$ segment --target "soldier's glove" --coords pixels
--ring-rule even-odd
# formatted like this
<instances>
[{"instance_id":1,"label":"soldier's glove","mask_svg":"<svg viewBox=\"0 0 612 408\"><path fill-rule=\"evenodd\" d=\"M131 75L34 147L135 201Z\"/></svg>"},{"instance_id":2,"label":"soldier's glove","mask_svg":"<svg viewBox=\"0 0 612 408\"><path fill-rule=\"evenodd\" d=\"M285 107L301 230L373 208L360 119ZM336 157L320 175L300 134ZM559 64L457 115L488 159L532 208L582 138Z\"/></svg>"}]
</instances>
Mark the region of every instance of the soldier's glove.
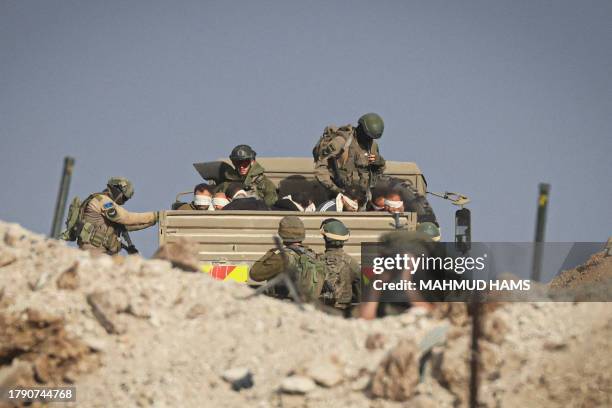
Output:
<instances>
[{"instance_id":1,"label":"soldier's glove","mask_svg":"<svg viewBox=\"0 0 612 408\"><path fill-rule=\"evenodd\" d=\"M157 224L159 221L159 211L155 211L157 212L154 212L154 224Z\"/></svg>"},{"instance_id":2,"label":"soldier's glove","mask_svg":"<svg viewBox=\"0 0 612 408\"><path fill-rule=\"evenodd\" d=\"M139 252L135 246L136 245L129 245L126 249L127 253L131 255L132 254L139 254Z\"/></svg>"}]
</instances>

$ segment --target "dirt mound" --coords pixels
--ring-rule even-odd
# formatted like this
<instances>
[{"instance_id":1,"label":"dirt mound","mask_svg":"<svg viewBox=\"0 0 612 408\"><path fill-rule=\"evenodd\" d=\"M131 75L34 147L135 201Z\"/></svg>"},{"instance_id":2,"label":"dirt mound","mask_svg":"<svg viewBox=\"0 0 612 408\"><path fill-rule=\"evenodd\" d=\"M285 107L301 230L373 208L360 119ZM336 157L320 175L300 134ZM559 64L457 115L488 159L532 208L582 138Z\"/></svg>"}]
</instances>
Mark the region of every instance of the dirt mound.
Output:
<instances>
[{"instance_id":1,"label":"dirt mound","mask_svg":"<svg viewBox=\"0 0 612 408\"><path fill-rule=\"evenodd\" d=\"M431 314L417 308L401 315L372 321L348 320L322 313L307 305L303 311L290 303L264 297L245 299L253 291L240 283L212 281L206 274L181 272L165 260L145 260L137 256L92 258L89 254L29 232L16 225L0 223L0 261L0 315L3 323L0 329L0 374L22 362L28 367L12 374L28 373L30 381L75 382L79 407L129 406L182 407L222 406L301 407L349 406L353 407L464 406L467 396L470 321L464 304L439 305ZM609 339L612 333L612 309L608 303L518 303L487 306L484 320L482 397L484 406L610 406L611 389Z\"/></svg>"},{"instance_id":2,"label":"dirt mound","mask_svg":"<svg viewBox=\"0 0 612 408\"><path fill-rule=\"evenodd\" d=\"M579 266L574 269L564 271L550 282L549 286L553 289L558 289L577 288L583 285L588 284L608 283L612 278L612 256L608 256L603 252L594 254L585 264Z\"/></svg>"},{"instance_id":3,"label":"dirt mound","mask_svg":"<svg viewBox=\"0 0 612 408\"><path fill-rule=\"evenodd\" d=\"M74 383L77 377L95 370L99 365L99 359L93 350L77 339L73 338L66 333L63 319L35 310L28 309L21 313L8 313L0 311L0 388L11 388L42 386L55 386Z\"/></svg>"}]
</instances>

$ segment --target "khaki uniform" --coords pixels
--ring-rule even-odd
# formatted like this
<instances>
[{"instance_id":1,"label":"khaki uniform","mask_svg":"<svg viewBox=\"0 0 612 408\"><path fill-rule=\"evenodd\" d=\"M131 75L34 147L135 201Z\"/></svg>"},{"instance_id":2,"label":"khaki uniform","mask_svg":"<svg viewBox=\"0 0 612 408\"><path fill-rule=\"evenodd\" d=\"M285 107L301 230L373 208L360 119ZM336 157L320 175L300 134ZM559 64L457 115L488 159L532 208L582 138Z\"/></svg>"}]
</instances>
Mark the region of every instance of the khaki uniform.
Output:
<instances>
[{"instance_id":1,"label":"khaki uniform","mask_svg":"<svg viewBox=\"0 0 612 408\"><path fill-rule=\"evenodd\" d=\"M373 186L378 177L383 174L386 164L385 159L380 155L377 140L371 140L371 147L368 152L368 148L360 145L357 139L357 130L350 125L337 129L337 134L325 149L320 152L320 156L315 162L315 178L331 193L336 194L341 191L347 186L353 184L359 184L366 191ZM374 163L369 163L367 156L369 152L377 157Z\"/></svg>"},{"instance_id":2,"label":"khaki uniform","mask_svg":"<svg viewBox=\"0 0 612 408\"><path fill-rule=\"evenodd\" d=\"M104 252L112 255L118 253L121 249L120 235L122 230L133 231L144 229L156 224L158 220L157 213L153 212L137 213L130 212L114 202L106 193L97 193L88 197L83 204L81 208L82 213L80 226L77 241L80 248L89 250L100 253Z\"/></svg>"},{"instance_id":3,"label":"khaki uniform","mask_svg":"<svg viewBox=\"0 0 612 408\"><path fill-rule=\"evenodd\" d=\"M265 169L256 162L253 162L248 173L245 177L240 176L234 168L226 172L224 182L221 183L216 190L216 192L222 192L227 194L227 190L230 184L237 181L243 185L243 189L247 192L254 192L257 197L264 201L267 206L270 207L278 200L277 189L273 182L264 175Z\"/></svg>"},{"instance_id":4,"label":"khaki uniform","mask_svg":"<svg viewBox=\"0 0 612 408\"><path fill-rule=\"evenodd\" d=\"M350 307L351 303L360 301L361 295L361 272L359 264L341 248L327 248L325 252L321 257L325 262L326 266L326 287L330 288L331 292L325 298L325 302L330 305L340 309L346 309Z\"/></svg>"}]
</instances>

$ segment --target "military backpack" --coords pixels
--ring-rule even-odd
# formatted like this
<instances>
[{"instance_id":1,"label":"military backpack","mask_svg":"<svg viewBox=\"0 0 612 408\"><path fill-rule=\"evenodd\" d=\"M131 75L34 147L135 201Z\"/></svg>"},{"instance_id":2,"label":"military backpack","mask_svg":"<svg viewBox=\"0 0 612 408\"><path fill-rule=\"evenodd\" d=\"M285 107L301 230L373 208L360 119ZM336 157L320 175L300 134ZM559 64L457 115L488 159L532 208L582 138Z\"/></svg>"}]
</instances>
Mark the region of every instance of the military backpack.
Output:
<instances>
[{"instance_id":1,"label":"military backpack","mask_svg":"<svg viewBox=\"0 0 612 408\"><path fill-rule=\"evenodd\" d=\"M316 255L301 247L287 247L289 256L293 257L297 271L296 281L300 292L307 300L311 300L318 299L322 292L325 281L326 273L326 266L324 262L316 257Z\"/></svg>"},{"instance_id":2,"label":"military backpack","mask_svg":"<svg viewBox=\"0 0 612 408\"><path fill-rule=\"evenodd\" d=\"M348 160L349 148L353 140L354 129L351 124L341 127L331 126L327 126L324 130L323 134L313 149L313 157L316 162L322 159L337 158L343 163L344 163Z\"/></svg>"}]
</instances>

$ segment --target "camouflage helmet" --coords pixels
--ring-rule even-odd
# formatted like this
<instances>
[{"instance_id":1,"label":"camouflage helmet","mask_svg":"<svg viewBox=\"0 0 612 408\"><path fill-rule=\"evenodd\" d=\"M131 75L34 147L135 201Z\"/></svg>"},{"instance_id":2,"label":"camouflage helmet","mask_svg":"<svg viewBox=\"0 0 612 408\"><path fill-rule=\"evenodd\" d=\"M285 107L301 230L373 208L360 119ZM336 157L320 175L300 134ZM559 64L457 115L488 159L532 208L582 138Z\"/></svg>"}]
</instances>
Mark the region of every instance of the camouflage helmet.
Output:
<instances>
[{"instance_id":1,"label":"camouflage helmet","mask_svg":"<svg viewBox=\"0 0 612 408\"><path fill-rule=\"evenodd\" d=\"M280 221L278 229L278 233L284 242L302 242L305 238L305 228L303 223L299 217L295 216L285 216Z\"/></svg>"},{"instance_id":2,"label":"camouflage helmet","mask_svg":"<svg viewBox=\"0 0 612 408\"><path fill-rule=\"evenodd\" d=\"M350 236L350 230L339 220L334 218L330 218L323 221L320 228L320 232L326 239L336 241L347 241Z\"/></svg>"},{"instance_id":3,"label":"camouflage helmet","mask_svg":"<svg viewBox=\"0 0 612 408\"><path fill-rule=\"evenodd\" d=\"M256 152L248 145L242 144L233 148L231 152L229 157L231 161L250 160L254 160L256 156Z\"/></svg>"},{"instance_id":4,"label":"camouflage helmet","mask_svg":"<svg viewBox=\"0 0 612 408\"><path fill-rule=\"evenodd\" d=\"M424 222L419 224L418 223L416 230L427 235L434 241L440 241L441 237L440 233L440 229L434 223L430 222Z\"/></svg>"},{"instance_id":5,"label":"camouflage helmet","mask_svg":"<svg viewBox=\"0 0 612 408\"><path fill-rule=\"evenodd\" d=\"M374 113L367 113L360 117L358 121L358 125L366 136L372 139L378 139L382 136L384 129L384 123L382 118L378 114Z\"/></svg>"},{"instance_id":6,"label":"camouflage helmet","mask_svg":"<svg viewBox=\"0 0 612 408\"><path fill-rule=\"evenodd\" d=\"M134 192L134 188L132 183L127 178L121 177L112 177L107 181L107 186L112 190L117 190L122 193L123 197L127 200L133 197Z\"/></svg>"}]
</instances>

